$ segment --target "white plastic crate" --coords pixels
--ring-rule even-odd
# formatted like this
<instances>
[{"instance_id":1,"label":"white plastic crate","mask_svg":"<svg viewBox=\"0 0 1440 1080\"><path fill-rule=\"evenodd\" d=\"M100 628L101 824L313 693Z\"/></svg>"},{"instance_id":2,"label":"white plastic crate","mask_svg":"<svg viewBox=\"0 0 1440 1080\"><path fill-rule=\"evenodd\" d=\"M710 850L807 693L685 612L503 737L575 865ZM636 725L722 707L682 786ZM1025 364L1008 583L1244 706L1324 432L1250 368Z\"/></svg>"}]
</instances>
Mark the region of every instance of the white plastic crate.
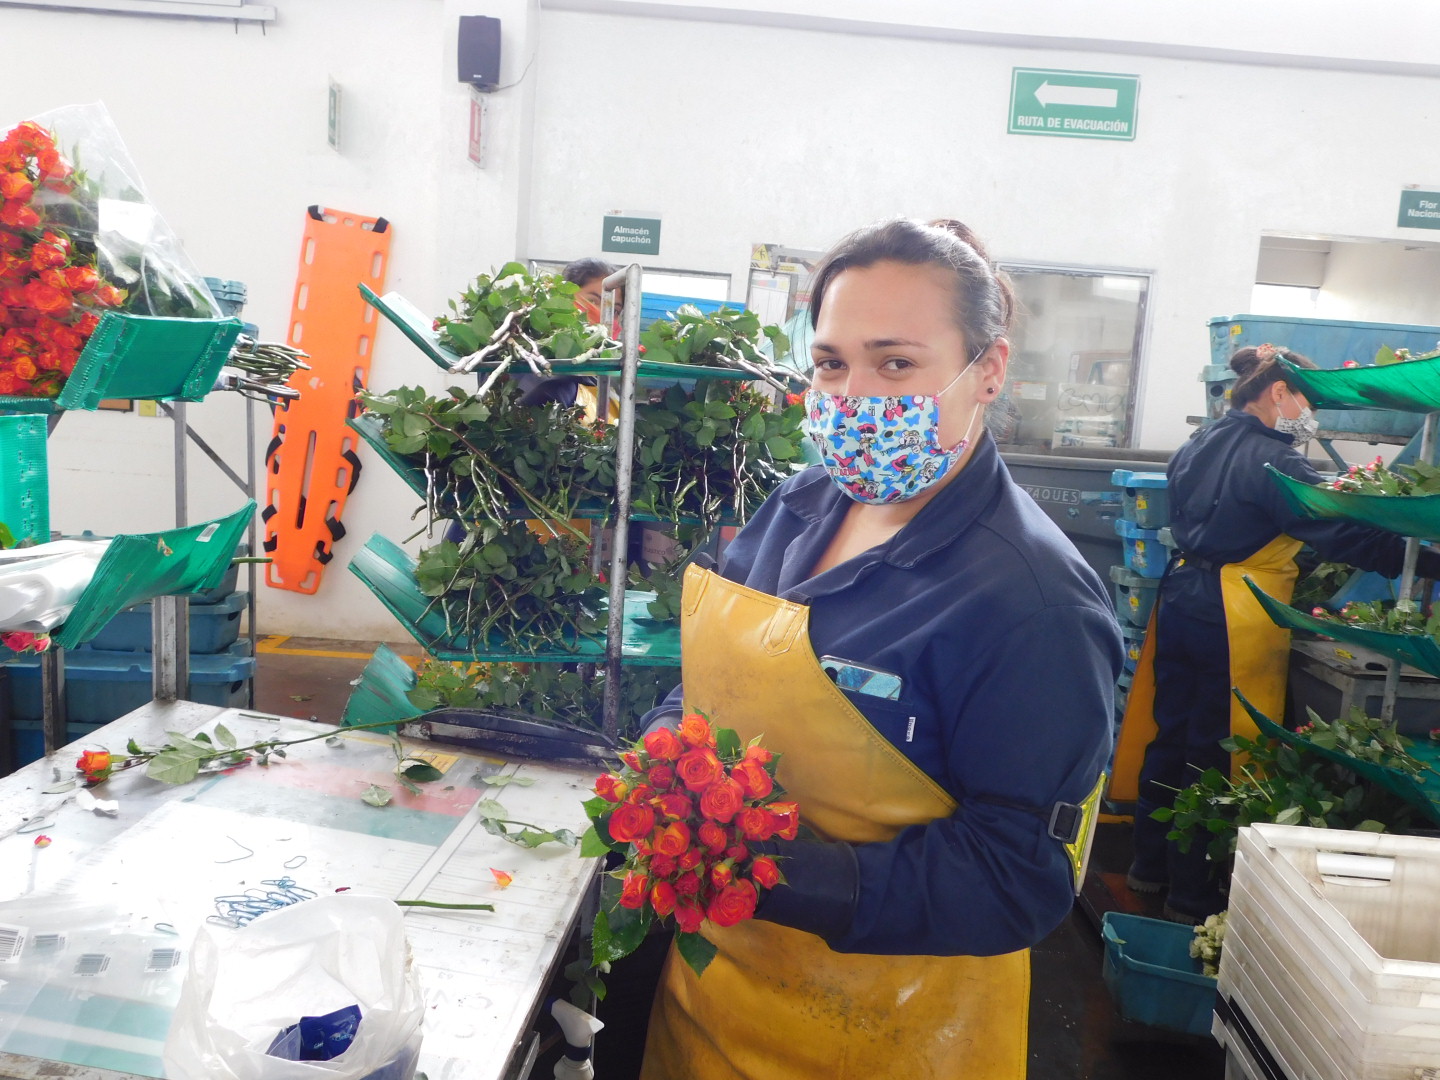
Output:
<instances>
[{"instance_id":1,"label":"white plastic crate","mask_svg":"<svg viewBox=\"0 0 1440 1080\"><path fill-rule=\"evenodd\" d=\"M1304 1080L1414 1080L1431 1068L1440 1073L1440 839L1262 825L1241 831L1231 892L1230 921L1219 977L1220 992L1241 999L1272 1050Z\"/></svg>"}]
</instances>

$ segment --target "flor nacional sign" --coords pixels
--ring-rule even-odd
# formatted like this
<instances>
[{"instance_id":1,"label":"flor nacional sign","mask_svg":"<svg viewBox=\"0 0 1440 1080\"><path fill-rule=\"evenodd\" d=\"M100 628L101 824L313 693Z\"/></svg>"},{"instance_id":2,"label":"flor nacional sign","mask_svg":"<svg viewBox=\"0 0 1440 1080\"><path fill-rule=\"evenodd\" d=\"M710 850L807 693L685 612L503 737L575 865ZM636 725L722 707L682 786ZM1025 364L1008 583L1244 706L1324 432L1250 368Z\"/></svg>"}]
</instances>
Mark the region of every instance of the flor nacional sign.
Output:
<instances>
[{"instance_id":1,"label":"flor nacional sign","mask_svg":"<svg viewBox=\"0 0 1440 1080\"><path fill-rule=\"evenodd\" d=\"M1440 229L1440 192L1405 189L1401 193L1399 216L1397 221L1398 227L1426 229Z\"/></svg>"},{"instance_id":2,"label":"flor nacional sign","mask_svg":"<svg viewBox=\"0 0 1440 1080\"><path fill-rule=\"evenodd\" d=\"M1045 69L1013 68L1008 133L1132 141L1135 136L1139 78L1135 75Z\"/></svg>"}]
</instances>

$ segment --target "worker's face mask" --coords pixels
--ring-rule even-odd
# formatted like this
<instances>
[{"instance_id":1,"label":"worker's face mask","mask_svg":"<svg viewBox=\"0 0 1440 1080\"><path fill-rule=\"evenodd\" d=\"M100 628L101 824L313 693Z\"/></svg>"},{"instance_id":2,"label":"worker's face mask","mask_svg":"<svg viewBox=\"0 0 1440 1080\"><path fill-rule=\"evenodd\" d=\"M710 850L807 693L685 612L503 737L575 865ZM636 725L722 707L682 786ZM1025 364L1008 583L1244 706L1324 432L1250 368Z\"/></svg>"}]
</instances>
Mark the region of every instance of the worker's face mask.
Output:
<instances>
[{"instance_id":1,"label":"worker's face mask","mask_svg":"<svg viewBox=\"0 0 1440 1080\"><path fill-rule=\"evenodd\" d=\"M1307 442L1317 434L1319 427L1319 421L1308 406L1302 406L1297 416L1292 418L1281 415L1277 416L1275 430L1292 436L1295 444L1299 445Z\"/></svg>"},{"instance_id":2,"label":"worker's face mask","mask_svg":"<svg viewBox=\"0 0 1440 1080\"><path fill-rule=\"evenodd\" d=\"M942 480L970 443L969 432L974 416L960 441L948 449L941 446L939 398L958 383L975 361L935 395L867 396L831 394L812 388L807 392L805 429L833 481L853 500L877 505L908 500Z\"/></svg>"}]
</instances>

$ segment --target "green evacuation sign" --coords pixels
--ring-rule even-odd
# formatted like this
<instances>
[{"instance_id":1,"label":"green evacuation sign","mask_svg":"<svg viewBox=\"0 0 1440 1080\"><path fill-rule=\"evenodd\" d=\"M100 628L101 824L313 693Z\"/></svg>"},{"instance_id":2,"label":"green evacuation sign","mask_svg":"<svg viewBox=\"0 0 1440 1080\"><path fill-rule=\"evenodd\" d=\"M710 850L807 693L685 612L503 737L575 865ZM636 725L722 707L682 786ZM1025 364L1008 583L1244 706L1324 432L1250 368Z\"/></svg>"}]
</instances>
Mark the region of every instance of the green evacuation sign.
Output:
<instances>
[{"instance_id":1,"label":"green evacuation sign","mask_svg":"<svg viewBox=\"0 0 1440 1080\"><path fill-rule=\"evenodd\" d=\"M1407 228L1440 229L1440 192L1412 190L1402 190L1398 221L1398 226Z\"/></svg>"},{"instance_id":2,"label":"green evacuation sign","mask_svg":"<svg viewBox=\"0 0 1440 1080\"><path fill-rule=\"evenodd\" d=\"M661 224L660 219L605 215L601 251L606 252L658 255Z\"/></svg>"},{"instance_id":3,"label":"green evacuation sign","mask_svg":"<svg viewBox=\"0 0 1440 1080\"><path fill-rule=\"evenodd\" d=\"M1139 77L1134 75L1027 68L1013 68L1008 133L1116 140L1134 140L1135 134Z\"/></svg>"}]
</instances>

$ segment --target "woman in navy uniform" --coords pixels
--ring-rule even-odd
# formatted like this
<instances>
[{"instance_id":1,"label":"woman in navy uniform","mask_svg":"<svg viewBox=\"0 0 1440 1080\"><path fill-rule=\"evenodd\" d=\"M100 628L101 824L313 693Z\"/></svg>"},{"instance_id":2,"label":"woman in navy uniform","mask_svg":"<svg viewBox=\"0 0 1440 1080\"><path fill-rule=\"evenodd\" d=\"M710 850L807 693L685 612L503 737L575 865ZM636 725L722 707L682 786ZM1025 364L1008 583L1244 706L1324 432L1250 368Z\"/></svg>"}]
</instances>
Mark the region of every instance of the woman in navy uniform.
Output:
<instances>
[{"instance_id":1,"label":"woman in navy uniform","mask_svg":"<svg viewBox=\"0 0 1440 1080\"><path fill-rule=\"evenodd\" d=\"M1405 540L1394 534L1358 523L1300 518L1286 504L1278 484L1265 474L1267 465L1308 484L1323 480L1294 445L1312 437L1317 427L1307 399L1286 382L1281 357L1303 368L1316 366L1304 356L1270 345L1238 350L1229 364L1238 375L1227 416L1197 432L1173 457L1167 469L1172 531L1181 554L1165 577L1127 707L1111 792L1120 798L1136 785L1133 766L1140 761L1134 835L1136 853L1127 884L1141 892L1167 891L1165 914L1176 921L1196 923L1226 907L1221 884L1200 840L1186 853L1165 838L1170 826L1150 818L1151 811L1172 805L1176 790L1190 785L1208 767L1231 772L1230 756L1218 743L1232 733L1254 736L1256 726L1229 690L1236 685L1262 713L1278 720L1283 714L1289 654L1289 632L1275 626L1243 583L1246 575L1271 596L1288 602L1298 573L1294 557L1304 542L1322 557L1393 577L1401 572ZM1422 549L1419 573L1426 578L1440 576L1440 553Z\"/></svg>"},{"instance_id":2,"label":"woman in navy uniform","mask_svg":"<svg viewBox=\"0 0 1440 1080\"><path fill-rule=\"evenodd\" d=\"M682 604L682 685L649 721L674 721L682 706L785 755L778 777L819 839L768 842L788 881L765 895L754 921L703 931L720 950L701 978L671 953L652 1014L643 1075L648 1080L904 1076L1024 1080L1030 949L1071 910L1086 830L1109 749L1113 687L1123 655L1107 591L1057 527L1011 479L981 418L1005 381L1012 297L976 239L960 223L893 220L859 230L839 243L817 270L812 290L814 380L807 401L807 430L823 462L782 484L734 541L719 575L691 567Z\"/></svg>"}]
</instances>

